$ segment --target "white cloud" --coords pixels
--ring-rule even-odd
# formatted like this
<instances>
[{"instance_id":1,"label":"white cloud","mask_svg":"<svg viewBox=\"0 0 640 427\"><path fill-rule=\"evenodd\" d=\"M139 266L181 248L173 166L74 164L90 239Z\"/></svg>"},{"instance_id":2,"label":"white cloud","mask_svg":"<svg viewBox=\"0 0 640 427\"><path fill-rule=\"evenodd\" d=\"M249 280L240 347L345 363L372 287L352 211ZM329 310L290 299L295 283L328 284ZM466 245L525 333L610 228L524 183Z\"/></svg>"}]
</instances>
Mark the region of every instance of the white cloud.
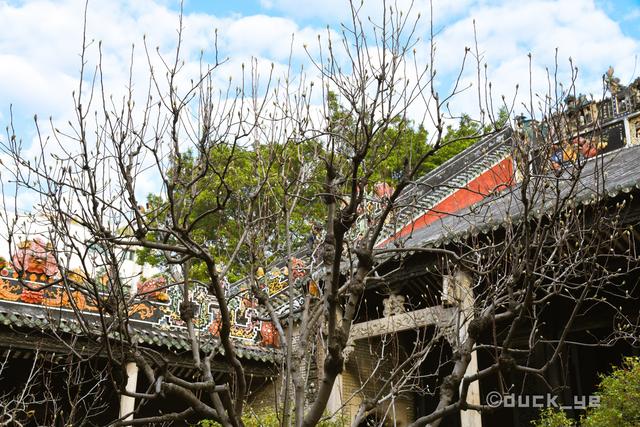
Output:
<instances>
[{"instance_id":1,"label":"white cloud","mask_svg":"<svg viewBox=\"0 0 640 427\"><path fill-rule=\"evenodd\" d=\"M619 23L614 20L592 0L535 0L515 4L508 0L442 1L417 0L413 2L402 0L393 4L406 11L412 2L414 12L422 15L417 34L421 39L417 47L417 59L424 64L429 62L430 14L433 3L434 31L436 35L436 66L440 91L444 94L459 71L466 47L474 47L474 19L476 23L479 52L486 65L495 101L501 103L501 95L505 95L508 101L512 99L519 84L516 112L524 111L521 104L528 100L529 64L528 54L532 53L532 71L533 93L542 94L547 87L547 67L553 76L557 47L559 79L566 84L570 81L571 71L569 56L578 68L577 90L597 96L602 96L601 76L611 64L624 83L632 80L640 47L639 41L623 34ZM349 3L341 0L307 1L304 8L295 0L265 0L264 6L285 15L304 20L334 23L350 19ZM456 113L477 111L477 89L476 72L473 58L469 55L461 86L474 85L451 102ZM361 16L379 19L381 12L381 1L365 0L362 5Z\"/></svg>"},{"instance_id":2,"label":"white cloud","mask_svg":"<svg viewBox=\"0 0 640 427\"><path fill-rule=\"evenodd\" d=\"M512 96L516 84L520 84L520 94L528 92L528 53L533 52L534 91L541 92L546 86L546 67L554 67L555 48L559 47L560 76L565 82L569 72L567 58L571 55L579 69L579 90L598 94L601 74L612 64L624 82L631 80L640 42L622 33L620 26L590 0L534 0L516 5L509 1L437 1L433 3L437 36L437 55L438 81L444 93L459 66L466 46L473 46L473 19L477 24L479 48L486 63L496 101L503 94ZM0 2L0 98L5 103L0 108L5 120L8 103L14 103L25 128L35 112L41 117L53 116L55 126L63 127L73 116L72 92L78 85L84 0L35 0L15 3ZM231 58L216 71L214 84L221 89L226 88L229 76L238 83L242 76L242 64L249 65L251 56L257 57L260 77L264 78L269 74L273 63L274 76L279 77L287 72L287 63L291 53L294 73L304 63L309 70L304 44L315 52L318 34L326 34L323 23L350 19L348 4L345 0L314 1L301 3L297 0L260 0L261 5L270 13L280 13L281 17L265 15L218 17L196 12L185 15L182 54L185 61L184 74L178 85L184 87L199 73L199 52L212 48L215 29L219 32L220 58ZM120 97L126 92L132 43L136 45L134 56L133 87L138 105L144 101L148 85L147 62L142 43L144 34L152 54L152 63L160 80L164 79L161 62L155 52L156 45L161 53L168 55L176 45L177 13L166 6L167 0L114 0L89 3L87 39L95 41L89 47L86 84L90 82L97 60L97 42L102 40L104 83L108 92ZM417 60L423 64L428 62L430 1L415 0L414 11L423 14L417 34L421 41L417 48ZM476 86L460 95L453 105L457 112L476 110ZM380 1L366 0L363 6L363 16L380 16ZM463 76L463 83L475 85L475 71L472 66ZM149 179L140 184L141 191L149 191L155 184ZM424 107L411 108L412 115L418 118L424 114ZM399 0L399 7L406 10L410 0ZM315 91L315 102L320 103L319 84ZM337 27L333 26L332 38L337 39ZM23 136L26 141L33 139L32 134ZM213 60L210 49L205 59Z\"/></svg>"},{"instance_id":3,"label":"white cloud","mask_svg":"<svg viewBox=\"0 0 640 427\"><path fill-rule=\"evenodd\" d=\"M474 47L473 19L476 23L479 49L484 62L488 64L488 75L493 84L494 98L499 99L501 95L511 96L514 92L516 85L520 86L520 102L526 102L529 84L529 68L528 53L532 53L532 70L533 92L544 93L548 85L545 67L549 69L553 78L556 50L558 48L559 78L566 86L570 81L571 71L569 61L570 56L579 70L576 86L579 92L592 93L597 97L602 95L601 76L611 64L624 82L630 81L640 46L638 41L624 35L618 23L611 19L590 0L568 0L556 1L536 0L514 6L511 2L482 5L470 11L470 15L446 27L438 41L440 68L446 73L454 73L459 66L460 56L465 46ZM466 94L459 108L465 108L473 104L470 100L475 90ZM465 77L470 81L475 81L473 65Z\"/></svg>"},{"instance_id":4,"label":"white cloud","mask_svg":"<svg viewBox=\"0 0 640 427\"><path fill-rule=\"evenodd\" d=\"M38 152L32 118L36 112L41 119L51 116L55 127L67 130L69 120L73 121L75 113L71 93L78 90L84 7L84 0L37 0L22 3L0 3L0 98L5 103L0 110L6 113L11 102L14 106L15 120L21 138L26 142L27 155L32 156ZM132 45L135 44L132 72L134 96L137 106L145 102L149 83L148 68L143 42L145 36L154 69L161 86L167 84L164 68L155 48L169 61L173 61L173 51L176 45L178 21L177 12L166 7L163 1L144 0L122 1L90 2L87 14L87 50L84 83L85 109L90 98L88 94L98 62L98 42L101 42L103 82L107 94L113 94L116 106L128 90ZM247 67L245 76L249 76L250 56L259 56L260 75L265 78L274 62L274 73L279 76L285 71L292 37L295 32L294 58L304 58L302 44L315 38L318 31L310 28L301 28L291 20L263 15L241 18L223 18L197 13L189 13L183 17L184 28L181 55L184 61L183 72L177 83L179 88L187 88L190 79L196 79L200 70L200 53L206 50L205 59L213 61L214 30L219 29L220 60L228 56L232 58L214 73L214 84L223 91L227 87L229 77L234 77L232 85L241 84L243 62ZM141 194L158 185L146 179L139 187ZM94 96L92 108L99 110L98 99Z\"/></svg>"},{"instance_id":5,"label":"white cloud","mask_svg":"<svg viewBox=\"0 0 640 427\"><path fill-rule=\"evenodd\" d=\"M473 18L477 22L479 46L494 76L500 76L497 85L506 92L512 92L516 81L526 77L526 68L513 69L513 61L533 51L535 62L543 67L553 65L555 48L560 47L559 56L562 62L571 55L589 81L611 63L624 78L629 77L639 42L623 35L618 24L610 19L589 0L566 1L535 1L514 6L511 2L434 2L434 13L441 23L452 17L465 16L447 25L437 37L437 65L441 76L453 73L460 64L465 47L473 44ZM78 0L53 1L39 0L18 5L0 4L0 53L3 59L0 66L0 95L7 101L30 107L42 115L66 116L69 111L69 92L76 87L84 1ZM302 61L307 57L301 45L316 46L316 35L324 31L320 28L301 27L291 19L261 15L222 18L201 14L190 14L185 17L184 57L195 64L199 50L212 47L214 29L219 29L222 56L232 55L234 64L246 62L252 54L283 65L288 60L293 33L293 60ZM88 39L103 40L106 84L112 91L126 87L130 45L137 43L136 60L142 77L146 61L141 44L142 35L146 33L149 46L168 54L175 44L176 13L161 3L150 0L132 2L115 1L90 3L88 18ZM347 2L340 0L307 2L303 8L294 0L268 0L263 6L295 17L345 19L350 15ZM426 61L429 1L421 0L414 3L414 10L423 14L419 57ZM363 16L380 14L380 2L366 1L363 5ZM408 1L400 1L399 8L407 8ZM240 70L234 70L235 77L239 76ZM505 75L508 69L514 74Z\"/></svg>"},{"instance_id":6,"label":"white cloud","mask_svg":"<svg viewBox=\"0 0 640 427\"><path fill-rule=\"evenodd\" d=\"M70 94L77 86L79 72L84 0L38 0L19 4L0 3L0 100L46 116L66 117L72 107ZM157 72L162 76L162 68L155 52L156 46L170 61L176 42L177 12L168 8L160 1L146 0L90 2L87 17L88 62L85 76L89 81L97 63L97 43L102 42L104 82L109 91L121 92L127 85L132 44L136 45L134 59L134 82L140 92L145 90L146 58L142 41L145 36ZM288 19L263 15L234 18L223 18L197 13L185 14L181 56L186 62L185 68L197 71L200 51L208 52L204 59L213 60L214 33L218 28L219 36L220 60L230 56L235 64L249 64L251 56L266 58L266 63L287 64L294 33L293 51L294 59L299 61L307 57L302 46L314 42L321 29L300 26ZM234 77L240 77L241 69L233 70ZM223 71L231 71L227 65Z\"/></svg>"}]
</instances>

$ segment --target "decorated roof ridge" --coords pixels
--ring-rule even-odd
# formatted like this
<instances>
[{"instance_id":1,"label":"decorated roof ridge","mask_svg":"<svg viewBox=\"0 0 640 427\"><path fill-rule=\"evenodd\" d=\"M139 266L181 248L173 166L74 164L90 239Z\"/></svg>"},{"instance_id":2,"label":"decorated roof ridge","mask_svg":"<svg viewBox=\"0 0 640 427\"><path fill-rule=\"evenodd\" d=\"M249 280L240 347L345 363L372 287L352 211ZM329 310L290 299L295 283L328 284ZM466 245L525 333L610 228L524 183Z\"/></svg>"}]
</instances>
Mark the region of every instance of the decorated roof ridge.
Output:
<instances>
[{"instance_id":1,"label":"decorated roof ridge","mask_svg":"<svg viewBox=\"0 0 640 427\"><path fill-rule=\"evenodd\" d=\"M506 143L512 134L512 129L508 126L496 132L484 137L464 150L447 160L436 168L415 180L411 188L400 196L397 201L399 203L420 193L423 193L439 186L446 180L458 175L470 164L492 152L501 148L508 146Z\"/></svg>"},{"instance_id":2,"label":"decorated roof ridge","mask_svg":"<svg viewBox=\"0 0 640 427\"><path fill-rule=\"evenodd\" d=\"M466 172L459 175L460 181L449 184L442 184L432 191L434 196L428 195L425 201L417 201L416 206L412 206L399 215L397 220L387 226L388 230L382 241L376 246L383 246L390 241L403 237L408 234L408 229L414 230L428 225L434 221L426 219L432 216L434 220L443 216L455 213L463 209L496 191L508 188L513 180L510 151L504 150L499 155L486 158L469 168Z\"/></svg>"},{"instance_id":3,"label":"decorated roof ridge","mask_svg":"<svg viewBox=\"0 0 640 427\"><path fill-rule=\"evenodd\" d=\"M289 260L279 259L272 263L266 268L258 267L255 276L259 284L263 283L264 289L268 289L269 301L274 308L275 314L282 318L288 316L289 306L288 278L289 274ZM304 296L308 293L319 297L321 291L311 276L310 265L310 251L306 249L297 250L291 257L292 274L293 282L293 296L294 318L304 304ZM230 289L235 293L242 292L243 287L246 291L250 291L249 277L245 277L231 284ZM270 319L270 315L264 306L258 304L257 309L259 319Z\"/></svg>"},{"instance_id":4,"label":"decorated roof ridge","mask_svg":"<svg viewBox=\"0 0 640 427\"><path fill-rule=\"evenodd\" d=\"M509 142L513 131L507 126L500 131L484 138L457 155L438 168L416 181L416 188L423 187L422 191L413 191L410 197L414 197L414 203L400 208L400 212L386 225L377 247L383 247L392 241L406 236L416 229L427 226L437 218L454 213L476 202L490 193L497 187L505 188L511 185L513 178L513 166L505 163L511 157L511 148ZM409 197L404 197L406 203Z\"/></svg>"},{"instance_id":5,"label":"decorated roof ridge","mask_svg":"<svg viewBox=\"0 0 640 427\"><path fill-rule=\"evenodd\" d=\"M416 181L416 185L402 200L408 200L413 197L415 206L406 206L384 230L393 237L383 236L379 248L399 239L413 234L443 216L439 213L458 212L481 201L464 191L478 180L491 182L493 173L500 175L502 171L492 171L495 165L485 165L484 160L494 160L492 156L509 158L510 145L500 143L510 139L514 130L509 127L476 143L427 175ZM640 144L640 78L630 87L620 87L613 79L609 82L611 97L596 101L587 101L580 98L581 102L577 103L570 99L566 99L567 109L552 116L567 115L571 120L562 121L563 125L554 134L555 141L551 149L550 167L559 173L579 158L587 159L634 144ZM548 124L550 117L539 122L519 117L517 121L517 129L529 142L538 143L540 137L549 133ZM514 177L505 177L506 187L512 186L518 179L512 164L510 169ZM436 187L448 181L461 189L450 191ZM468 198L465 203L454 202L454 198ZM420 184L428 186L423 192L417 191ZM506 170L510 167L505 163L500 168ZM430 210L439 212L434 215L430 214ZM486 166L491 166L485 171L481 171ZM487 191L486 196L490 195L493 191ZM491 190L490 184L484 189Z\"/></svg>"},{"instance_id":6,"label":"decorated roof ridge","mask_svg":"<svg viewBox=\"0 0 640 427\"><path fill-rule=\"evenodd\" d=\"M446 198L469 185L469 183L499 163L510 155L510 147L506 144L501 144L495 146L476 162L470 164L470 166L449 179L449 182L441 182L436 185L432 185L421 194L422 198L409 202L405 205L400 207L400 211L396 216L395 220L385 225L385 230L383 234L383 242L395 234L409 224L415 221L427 211L435 207ZM415 192L412 197L419 196Z\"/></svg>"},{"instance_id":7,"label":"decorated roof ridge","mask_svg":"<svg viewBox=\"0 0 640 427\"><path fill-rule=\"evenodd\" d=\"M458 243L471 236L498 230L509 223L522 221L522 207L516 194L517 190L495 194L482 200L460 212L460 216L464 216L466 220L462 221L456 216L444 216L430 226L420 229L411 234L402 244L406 247L430 247L437 248L453 243ZM605 153L597 159L588 159L581 176L581 187L573 202L573 205L589 205L605 198L611 198L640 189L640 146L632 146ZM599 194L592 189L597 185L592 185L597 174L594 170L597 164L605 169L606 178L604 182L605 186ZM547 194L542 193L534 203L533 216L538 217L544 215L546 204L552 201L539 199ZM399 254L390 254L384 259L397 258ZM568 183L562 189L565 194L568 189ZM513 189L518 189L519 183Z\"/></svg>"},{"instance_id":8,"label":"decorated roof ridge","mask_svg":"<svg viewBox=\"0 0 640 427\"><path fill-rule=\"evenodd\" d=\"M72 304L82 311L85 319L98 321L99 315L97 309L79 292L68 293L61 287L55 286L36 292L25 288L16 278L0 277L0 313L5 313L0 323L24 327L37 326L37 329L58 329L67 333L81 333L81 330ZM180 291L172 294L168 302L141 300L133 304L129 311L130 323L143 343L162 346L174 351L190 350L190 341L185 327L177 314L171 309L171 305L179 305L181 301L171 299ZM233 320L244 315L245 323L235 322L231 333L239 355L248 355L257 360L266 360L280 353L275 336L275 328L268 322L251 322L250 316L246 316L246 307L251 304L231 302ZM219 326L219 319L213 316L213 309L200 297L204 294L200 292L196 299L196 332L200 335L203 348L217 346Z\"/></svg>"},{"instance_id":9,"label":"decorated roof ridge","mask_svg":"<svg viewBox=\"0 0 640 427\"><path fill-rule=\"evenodd\" d=\"M30 272L28 266L26 270L16 271L11 264L5 261L0 270L0 304L14 307L11 313L20 313L26 309L39 311L44 315L55 311L61 316L72 316L75 308L89 316L96 315L101 305L108 303L108 294L104 293L104 299L98 301L89 293L84 293L79 290L67 291L65 287L55 284L42 268L42 263L31 263L40 269L36 272ZM167 286L167 279L162 276L155 276L137 285L138 294L129 310L130 321L137 325L139 332L151 331L155 342L164 342L160 335L177 333L186 340L186 328L179 314L182 301L182 292L178 287ZM278 351L279 343L276 328L261 311L258 302L246 284L225 285L232 322L231 335L239 349L244 352L271 354ZM213 342L219 334L220 320L217 300L202 286L196 286L189 291L196 314L194 321L197 330L205 340ZM267 294L277 313L282 314L288 309L288 268L271 270L259 277L258 284ZM295 258L292 275L296 280L296 304L301 305L303 291L302 286L309 286L308 280L298 280L305 275L304 262ZM77 275L72 279L82 285L82 276ZM31 254L31 245L24 244L23 249ZM181 349L185 346L174 341L173 347ZM318 291L317 286L304 291ZM36 256L46 256L37 251ZM56 269L55 275L60 275Z\"/></svg>"}]
</instances>

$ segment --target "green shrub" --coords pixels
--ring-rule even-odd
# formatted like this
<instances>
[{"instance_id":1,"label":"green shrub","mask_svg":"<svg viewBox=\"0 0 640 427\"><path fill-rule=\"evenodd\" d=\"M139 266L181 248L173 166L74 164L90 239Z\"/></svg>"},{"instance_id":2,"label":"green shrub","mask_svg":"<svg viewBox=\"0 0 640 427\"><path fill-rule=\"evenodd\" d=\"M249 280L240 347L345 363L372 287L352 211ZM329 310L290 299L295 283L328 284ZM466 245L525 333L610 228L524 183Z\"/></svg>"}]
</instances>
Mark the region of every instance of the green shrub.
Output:
<instances>
[{"instance_id":1,"label":"green shrub","mask_svg":"<svg viewBox=\"0 0 640 427\"><path fill-rule=\"evenodd\" d=\"M531 424L535 427L571 427L575 425L574 420L569 419L563 411L555 408L545 408L540 413L540 417L538 420L534 420Z\"/></svg>"},{"instance_id":2,"label":"green shrub","mask_svg":"<svg viewBox=\"0 0 640 427\"><path fill-rule=\"evenodd\" d=\"M586 427L640 427L640 357L629 357L624 359L622 366L618 367L609 375L601 375L601 380L596 394L600 397L600 406L587 409L586 414L581 417L580 425ZM533 427L572 427L576 425L574 421L569 419L562 410L555 408L548 408L541 411L539 419L532 422Z\"/></svg>"},{"instance_id":3,"label":"green shrub","mask_svg":"<svg viewBox=\"0 0 640 427\"><path fill-rule=\"evenodd\" d=\"M622 366L614 369L612 373L606 376L602 376L597 393L600 397L600 405L596 408L589 409L581 424L586 427L640 427L640 357L627 357L623 362Z\"/></svg>"},{"instance_id":4,"label":"green shrub","mask_svg":"<svg viewBox=\"0 0 640 427\"><path fill-rule=\"evenodd\" d=\"M280 424L280 420L274 410L270 409L268 410L263 410L255 412L252 410L248 410L242 418L245 427L278 427ZM343 427L347 425L341 417L337 416L331 419L323 419L316 425L319 427ZM199 427L221 427L219 423L209 420L203 420L196 425Z\"/></svg>"}]
</instances>

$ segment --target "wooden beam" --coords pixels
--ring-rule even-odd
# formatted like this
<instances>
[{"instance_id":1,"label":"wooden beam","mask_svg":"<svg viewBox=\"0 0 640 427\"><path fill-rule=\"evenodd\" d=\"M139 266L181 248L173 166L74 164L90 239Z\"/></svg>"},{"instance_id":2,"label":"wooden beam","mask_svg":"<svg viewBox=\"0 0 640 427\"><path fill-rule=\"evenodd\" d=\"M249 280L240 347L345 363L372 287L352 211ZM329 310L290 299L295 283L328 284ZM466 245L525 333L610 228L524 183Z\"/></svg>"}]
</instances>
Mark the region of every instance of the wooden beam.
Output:
<instances>
[{"instance_id":1,"label":"wooden beam","mask_svg":"<svg viewBox=\"0 0 640 427\"><path fill-rule=\"evenodd\" d=\"M449 325L455 313L455 308L447 308L440 305L409 312L391 315L391 316L353 324L351 330L349 340L357 340L369 337L384 335L434 325L445 326Z\"/></svg>"}]
</instances>

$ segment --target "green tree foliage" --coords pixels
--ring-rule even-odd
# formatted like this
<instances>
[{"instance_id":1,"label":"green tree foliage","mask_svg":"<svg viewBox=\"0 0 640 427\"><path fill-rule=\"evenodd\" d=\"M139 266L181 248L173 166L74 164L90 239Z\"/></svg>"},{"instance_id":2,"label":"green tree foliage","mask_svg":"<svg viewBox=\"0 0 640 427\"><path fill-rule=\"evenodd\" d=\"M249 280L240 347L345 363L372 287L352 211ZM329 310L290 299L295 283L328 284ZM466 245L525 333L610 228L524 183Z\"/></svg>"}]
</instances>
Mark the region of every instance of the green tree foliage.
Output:
<instances>
[{"instance_id":1,"label":"green tree foliage","mask_svg":"<svg viewBox=\"0 0 640 427\"><path fill-rule=\"evenodd\" d=\"M251 186L256 184L255 175L250 173L253 169L251 152L242 148L225 145L217 145L209 154L209 161L215 165L207 178L207 185L197 189L193 194L181 194L186 203L193 203L188 219L192 221L204 212L213 209L218 205L225 204L224 214L208 215L198 222L192 233L193 239L202 244L207 243L221 253L214 254L223 260L225 251L232 250L239 237L239 222L243 219L241 207ZM161 223L172 220L166 201L155 195L149 194L145 211L147 218L154 223ZM157 267L166 259L159 251L145 248L137 252L137 262L141 264L148 263ZM182 167L179 173L187 180L195 171L199 158L190 151L182 155ZM160 241L168 237L150 233L150 238ZM234 178L223 180L221 176L224 168L228 168L227 175ZM192 265L192 272L197 278L200 265Z\"/></svg>"},{"instance_id":2,"label":"green tree foliage","mask_svg":"<svg viewBox=\"0 0 640 427\"><path fill-rule=\"evenodd\" d=\"M614 368L613 372L608 375L602 375L597 394L600 398L599 406L588 409L585 415L581 416L580 425L586 427L640 427L640 357L629 357L623 361L622 366ZM541 412L540 418L532 422L533 427L572 427L576 425L575 421L569 419L563 411L553 408L547 408Z\"/></svg>"},{"instance_id":3,"label":"green tree foliage","mask_svg":"<svg viewBox=\"0 0 640 427\"><path fill-rule=\"evenodd\" d=\"M431 171L477 142L483 137L489 134L493 131L502 129L507 123L509 117L507 110L503 108L499 112L498 118L494 124L483 127L476 121L466 114L462 115L459 120L457 126L448 125L442 139L442 146L438 151L428 158L423 167L424 172Z\"/></svg>"},{"instance_id":4,"label":"green tree foliage","mask_svg":"<svg viewBox=\"0 0 640 427\"><path fill-rule=\"evenodd\" d=\"M432 148L428 143L428 132L421 126L415 128L412 122L402 117L396 117L391 120L390 125L378 134L363 164L364 175L369 175L369 183L384 182L390 183L399 178L405 168L405 163L410 167ZM330 117L329 134L341 135L342 139L337 141L339 152L346 157L355 156L360 136L353 130L358 127L353 121L353 117L349 110L341 105L336 94L330 91L328 99L328 106ZM419 175L424 171L420 170Z\"/></svg>"},{"instance_id":5,"label":"green tree foliage","mask_svg":"<svg viewBox=\"0 0 640 427\"><path fill-rule=\"evenodd\" d=\"M206 215L194 228L192 235L197 242L214 248L218 264L225 265L238 244L249 220L253 222L253 233L241 247L237 259L228 272L228 279L233 282L247 275L251 266L267 264L286 255L285 221L282 212L296 199L296 207L291 213L288 223L289 236L294 251L303 248L311 236L313 226L323 219L324 208L318 195L322 193L325 171L322 159L327 156L321 143L311 140L300 142L289 141L282 143L259 142L251 148L217 143L205 159L213 165L202 188L197 188L193 194L183 194L185 204L192 204L188 217L191 221L221 205L226 206L216 215ZM427 130L397 116L378 138L363 165L370 173L368 186L382 181L391 184L400 177L406 166L410 167L433 148L429 143ZM476 142L486 130L468 116L463 114L457 126L447 126L441 147L422 164L417 176L427 173ZM339 136L337 151L345 160L354 155L359 137L356 133L352 115L340 104L336 95L330 92L328 102L330 126L329 132ZM156 195L149 195L145 214L155 222L169 221L170 217L166 202ZM186 182L198 171L198 164L204 160L202 153L184 152L179 172ZM160 266L166 258L157 251L144 248L137 252L137 262ZM193 263L190 267L191 277L206 279L203 265ZM251 194L264 185L269 191L262 191L258 200L251 200ZM247 218L248 206L254 202L253 217ZM506 112L501 112L501 120L506 121ZM155 236L149 234L160 241L167 236Z\"/></svg>"},{"instance_id":6,"label":"green tree foliage","mask_svg":"<svg viewBox=\"0 0 640 427\"><path fill-rule=\"evenodd\" d=\"M532 425L535 427L570 427L574 425L573 420L569 419L564 411L553 408L546 408L541 410L539 419L532 421Z\"/></svg>"},{"instance_id":7,"label":"green tree foliage","mask_svg":"<svg viewBox=\"0 0 640 427\"><path fill-rule=\"evenodd\" d=\"M581 424L586 427L598 427L602 426L621 427L640 427L640 357L629 357L624 360L622 366L615 368L612 373L606 376L602 376L597 393L600 397L600 406L589 410Z\"/></svg>"},{"instance_id":8,"label":"green tree foliage","mask_svg":"<svg viewBox=\"0 0 640 427\"><path fill-rule=\"evenodd\" d=\"M377 148L371 152L365 166L372 169L370 183L383 182L391 183L400 177L405 166L405 161L411 167L423 156L429 152L433 147L429 142L429 134L423 126L417 126L411 121L401 117L395 117L388 128L378 136L379 140L373 145ZM501 130L508 122L508 112L504 108L499 111L497 120L494 124L484 127L478 122L471 119L469 115L463 114L456 125L450 124L445 129L440 148L426 158L418 170L418 177L436 168L451 158L460 153L494 130ZM328 102L329 106L331 125L330 129L337 134L346 135L351 139L358 137L350 129L354 128L353 120L347 109L341 106L335 93L330 93ZM344 141L345 147L342 151L349 153L349 141Z\"/></svg>"},{"instance_id":9,"label":"green tree foliage","mask_svg":"<svg viewBox=\"0 0 640 427\"><path fill-rule=\"evenodd\" d=\"M277 211L283 209L283 198L297 183L302 168L306 168L306 178L298 197L303 200L292 213L289 226L294 248L304 244L313 224L313 219L320 217L321 202L314 196L320 192L321 182L318 176L319 145L312 140L301 143L267 144L251 147L217 145L209 154L209 161L215 165L202 187L197 189L194 194L184 195L186 202L192 204L189 214L189 222L193 221L204 213L224 204L224 209L216 215L205 215L203 220L198 221L192 232L193 238L200 244L207 244L216 250L214 254L221 264L225 266L245 230L247 223L252 221L254 233L251 238L258 241L262 252L258 257L262 263L269 263L275 256L282 255L284 225ZM144 211L153 222L161 222L170 220L167 203L156 195L150 194ZM234 281L244 277L251 262L251 256L246 245L241 245L237 260L230 268L228 279ZM166 258L158 251L145 248L137 252L137 263L160 266ZM193 174L199 159L191 151L183 154L183 164L190 165L181 169L186 179ZM190 270L193 279L205 278L204 264L194 263ZM261 185L269 189L260 193L260 199L252 200L251 196ZM156 236L151 232L149 236L161 242L164 236ZM254 204L251 218L247 217L251 203ZM222 172L226 167L226 178L222 178Z\"/></svg>"}]
</instances>

